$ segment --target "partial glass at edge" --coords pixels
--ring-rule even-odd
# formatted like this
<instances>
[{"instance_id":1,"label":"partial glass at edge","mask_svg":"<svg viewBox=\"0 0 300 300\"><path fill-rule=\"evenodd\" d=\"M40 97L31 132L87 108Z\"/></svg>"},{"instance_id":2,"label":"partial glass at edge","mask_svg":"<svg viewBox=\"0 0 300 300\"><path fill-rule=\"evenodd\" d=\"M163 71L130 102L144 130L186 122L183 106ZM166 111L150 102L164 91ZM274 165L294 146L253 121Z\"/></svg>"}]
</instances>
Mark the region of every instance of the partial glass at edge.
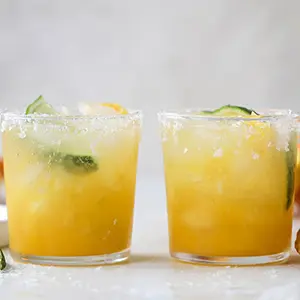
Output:
<instances>
[{"instance_id":1,"label":"partial glass at edge","mask_svg":"<svg viewBox=\"0 0 300 300\"><path fill-rule=\"evenodd\" d=\"M114 116L62 117L39 116L33 117L10 114L2 114L3 148L8 215L10 248L13 258L18 261L54 265L92 265L118 263L129 259L132 230L138 151L142 118L140 112L133 112L127 115Z\"/></svg>"},{"instance_id":2,"label":"partial glass at edge","mask_svg":"<svg viewBox=\"0 0 300 300\"><path fill-rule=\"evenodd\" d=\"M297 152L296 151L297 138L295 130L295 116L289 111L274 110L265 112L266 116L248 119L221 117L198 116L189 112L162 112L158 114L161 130L167 199L170 253L172 257L186 262L223 265L252 265L284 262L288 259L291 247L294 183L294 172Z\"/></svg>"}]
</instances>

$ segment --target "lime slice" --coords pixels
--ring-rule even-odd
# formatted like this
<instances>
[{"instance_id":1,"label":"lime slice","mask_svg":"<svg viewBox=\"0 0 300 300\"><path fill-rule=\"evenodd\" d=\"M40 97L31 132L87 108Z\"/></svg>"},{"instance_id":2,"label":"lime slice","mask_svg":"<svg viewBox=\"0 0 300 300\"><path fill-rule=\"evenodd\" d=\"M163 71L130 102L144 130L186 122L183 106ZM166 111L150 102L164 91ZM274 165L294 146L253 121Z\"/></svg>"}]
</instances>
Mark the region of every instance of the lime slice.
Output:
<instances>
[{"instance_id":1,"label":"lime slice","mask_svg":"<svg viewBox=\"0 0 300 300\"><path fill-rule=\"evenodd\" d=\"M5 257L1 249L0 250L0 270L3 270L6 266L6 262Z\"/></svg>"},{"instance_id":2,"label":"lime slice","mask_svg":"<svg viewBox=\"0 0 300 300\"><path fill-rule=\"evenodd\" d=\"M220 116L229 117L241 117L254 116L258 116L258 113L257 113L253 110L243 107L239 106L226 105L212 111L202 111L201 114L204 115Z\"/></svg>"},{"instance_id":3,"label":"lime slice","mask_svg":"<svg viewBox=\"0 0 300 300\"><path fill-rule=\"evenodd\" d=\"M26 111L26 115L31 114L42 114L57 115L59 114L50 104L45 101L42 95L40 95L34 102L27 107Z\"/></svg>"}]
</instances>

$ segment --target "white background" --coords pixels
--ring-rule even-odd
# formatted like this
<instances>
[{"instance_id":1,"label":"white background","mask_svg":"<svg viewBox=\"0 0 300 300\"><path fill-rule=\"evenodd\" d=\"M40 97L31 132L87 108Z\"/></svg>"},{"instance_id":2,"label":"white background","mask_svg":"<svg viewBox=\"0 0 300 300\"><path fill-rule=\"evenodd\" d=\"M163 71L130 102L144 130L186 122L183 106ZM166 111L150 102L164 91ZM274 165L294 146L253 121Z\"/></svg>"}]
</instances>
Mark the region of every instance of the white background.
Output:
<instances>
[{"instance_id":1,"label":"white background","mask_svg":"<svg viewBox=\"0 0 300 300\"><path fill-rule=\"evenodd\" d=\"M141 149L140 166L142 172L157 173L162 171L156 116L158 110L170 107L197 106L216 107L226 103L246 105L252 107L288 107L300 111L300 2L296 0L132 0L54 0L50 1L36 0L0 0L0 108L21 108L41 94L51 103L72 104L84 100L119 102L126 106L143 109L145 115L143 140Z\"/></svg>"}]
</instances>

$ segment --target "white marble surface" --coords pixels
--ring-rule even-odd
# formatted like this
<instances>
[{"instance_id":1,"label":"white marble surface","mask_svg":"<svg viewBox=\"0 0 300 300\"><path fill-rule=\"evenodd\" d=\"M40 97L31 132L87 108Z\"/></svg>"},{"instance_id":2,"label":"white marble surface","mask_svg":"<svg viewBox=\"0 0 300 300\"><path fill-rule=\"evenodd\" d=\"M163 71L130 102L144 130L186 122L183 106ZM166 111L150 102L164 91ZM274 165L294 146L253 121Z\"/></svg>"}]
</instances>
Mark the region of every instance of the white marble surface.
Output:
<instances>
[{"instance_id":1,"label":"white marble surface","mask_svg":"<svg viewBox=\"0 0 300 300\"><path fill-rule=\"evenodd\" d=\"M9 260L10 265L5 272L0 273L0 299L9 300L59 299L88 300L98 299L121 300L150 299L165 300L194 299L267 300L300 300L300 258L294 254L288 264L278 266L237 268L219 267L205 267L180 263L171 260L168 255L167 225L163 179L159 178L138 179L136 213L131 262L127 264L103 267L89 268L65 268L45 267L15 264ZM300 227L300 221L295 225Z\"/></svg>"}]
</instances>

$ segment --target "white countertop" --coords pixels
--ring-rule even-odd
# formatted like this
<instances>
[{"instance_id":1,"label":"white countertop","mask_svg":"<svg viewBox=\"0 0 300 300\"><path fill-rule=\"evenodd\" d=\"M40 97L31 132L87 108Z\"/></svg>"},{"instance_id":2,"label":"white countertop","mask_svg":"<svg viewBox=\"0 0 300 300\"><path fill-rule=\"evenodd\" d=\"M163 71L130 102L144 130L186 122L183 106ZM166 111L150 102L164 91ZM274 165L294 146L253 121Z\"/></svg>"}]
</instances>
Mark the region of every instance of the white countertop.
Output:
<instances>
[{"instance_id":1,"label":"white countertop","mask_svg":"<svg viewBox=\"0 0 300 300\"><path fill-rule=\"evenodd\" d=\"M81 300L90 300L97 299L112 300L159 299L166 300L213 299L264 300L300 300L300 256L294 254L287 265L237 268L221 267L206 267L180 263L169 258L168 251L167 224L163 178L151 178L138 180L136 209L131 261L127 264L92 268L70 268L44 267L29 265L15 264L8 258L10 264L6 271L0 273L0 300L64 299ZM300 227L300 221L295 221L295 228Z\"/></svg>"}]
</instances>

